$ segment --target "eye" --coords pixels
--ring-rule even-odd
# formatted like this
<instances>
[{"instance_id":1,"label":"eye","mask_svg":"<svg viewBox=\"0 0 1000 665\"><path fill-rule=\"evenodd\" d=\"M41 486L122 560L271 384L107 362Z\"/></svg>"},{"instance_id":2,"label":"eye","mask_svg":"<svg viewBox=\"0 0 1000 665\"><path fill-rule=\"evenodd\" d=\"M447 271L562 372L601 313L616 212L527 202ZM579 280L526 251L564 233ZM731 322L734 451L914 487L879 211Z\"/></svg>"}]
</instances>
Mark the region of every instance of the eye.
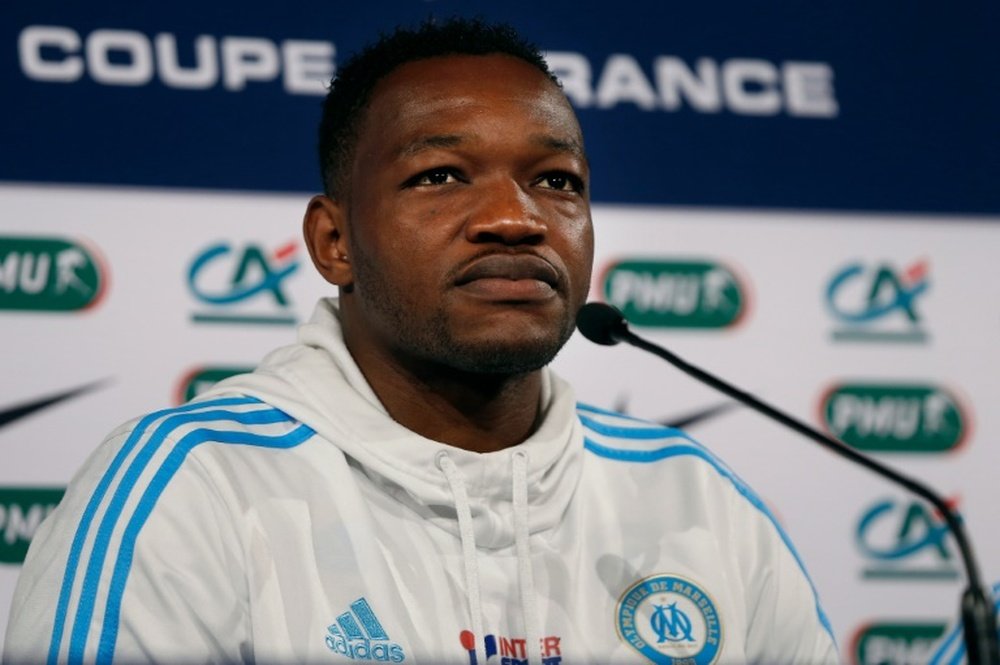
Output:
<instances>
[{"instance_id":1,"label":"eye","mask_svg":"<svg viewBox=\"0 0 1000 665\"><path fill-rule=\"evenodd\" d=\"M582 179L573 174L564 172L553 172L542 175L535 183L542 188L568 192L582 192L584 186Z\"/></svg>"},{"instance_id":2,"label":"eye","mask_svg":"<svg viewBox=\"0 0 1000 665\"><path fill-rule=\"evenodd\" d=\"M428 170L420 173L410 178L404 183L404 187L419 187L436 186L455 183L462 181L458 173L455 169L442 167Z\"/></svg>"}]
</instances>

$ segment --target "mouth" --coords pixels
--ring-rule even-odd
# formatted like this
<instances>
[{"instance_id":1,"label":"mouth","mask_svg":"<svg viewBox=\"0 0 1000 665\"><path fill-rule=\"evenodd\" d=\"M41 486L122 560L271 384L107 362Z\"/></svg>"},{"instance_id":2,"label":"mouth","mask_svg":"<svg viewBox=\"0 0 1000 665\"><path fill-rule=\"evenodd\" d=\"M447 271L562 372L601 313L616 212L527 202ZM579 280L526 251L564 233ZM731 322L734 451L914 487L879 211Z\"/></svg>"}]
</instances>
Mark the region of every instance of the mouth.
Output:
<instances>
[{"instance_id":1,"label":"mouth","mask_svg":"<svg viewBox=\"0 0 1000 665\"><path fill-rule=\"evenodd\" d=\"M517 301L534 301L547 299L555 295L560 284L560 274L554 266L543 258L533 254L491 254L476 260L459 272L454 284L464 291L477 296L494 300Z\"/></svg>"}]
</instances>

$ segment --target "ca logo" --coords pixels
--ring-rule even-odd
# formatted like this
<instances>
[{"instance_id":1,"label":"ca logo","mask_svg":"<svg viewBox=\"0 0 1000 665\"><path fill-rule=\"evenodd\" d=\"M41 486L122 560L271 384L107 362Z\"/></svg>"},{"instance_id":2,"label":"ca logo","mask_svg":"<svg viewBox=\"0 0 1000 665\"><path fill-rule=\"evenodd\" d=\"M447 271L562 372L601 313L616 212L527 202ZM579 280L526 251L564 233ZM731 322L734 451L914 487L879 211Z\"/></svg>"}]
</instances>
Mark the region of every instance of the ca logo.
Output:
<instances>
[{"instance_id":1,"label":"ca logo","mask_svg":"<svg viewBox=\"0 0 1000 665\"><path fill-rule=\"evenodd\" d=\"M887 500L877 501L861 515L856 531L856 540L859 550L870 562L862 573L865 578L898 579L951 579L957 576L947 539L948 531L942 519L919 502Z\"/></svg>"},{"instance_id":2,"label":"ca logo","mask_svg":"<svg viewBox=\"0 0 1000 665\"><path fill-rule=\"evenodd\" d=\"M849 264L836 273L830 281L825 294L828 308L841 326L833 332L833 339L841 341L877 341L924 342L927 334L920 328L920 317L916 307L918 301L929 289L927 261L919 261L898 272L886 263L871 267L859 262Z\"/></svg>"},{"instance_id":3,"label":"ca logo","mask_svg":"<svg viewBox=\"0 0 1000 665\"><path fill-rule=\"evenodd\" d=\"M285 282L300 267L295 257L299 247L293 241L271 252L265 252L259 245L250 243L238 249L225 242L210 246L197 255L188 270L188 285L194 296L210 310L193 313L191 320L202 323L294 324L296 320L292 311L290 300L285 290Z\"/></svg>"}]
</instances>

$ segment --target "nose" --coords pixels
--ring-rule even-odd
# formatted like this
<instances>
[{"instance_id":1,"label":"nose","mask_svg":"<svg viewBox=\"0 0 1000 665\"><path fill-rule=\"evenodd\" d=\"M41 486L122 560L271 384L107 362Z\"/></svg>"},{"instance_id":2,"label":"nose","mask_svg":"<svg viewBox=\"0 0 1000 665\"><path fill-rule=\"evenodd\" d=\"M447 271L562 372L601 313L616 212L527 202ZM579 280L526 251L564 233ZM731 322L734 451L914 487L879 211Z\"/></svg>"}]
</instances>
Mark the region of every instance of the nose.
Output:
<instances>
[{"instance_id":1,"label":"nose","mask_svg":"<svg viewBox=\"0 0 1000 665\"><path fill-rule=\"evenodd\" d=\"M506 245L538 245L544 240L547 230L540 208L529 192L513 179L505 178L484 186L479 193L466 225L466 237L472 243L500 243Z\"/></svg>"}]
</instances>

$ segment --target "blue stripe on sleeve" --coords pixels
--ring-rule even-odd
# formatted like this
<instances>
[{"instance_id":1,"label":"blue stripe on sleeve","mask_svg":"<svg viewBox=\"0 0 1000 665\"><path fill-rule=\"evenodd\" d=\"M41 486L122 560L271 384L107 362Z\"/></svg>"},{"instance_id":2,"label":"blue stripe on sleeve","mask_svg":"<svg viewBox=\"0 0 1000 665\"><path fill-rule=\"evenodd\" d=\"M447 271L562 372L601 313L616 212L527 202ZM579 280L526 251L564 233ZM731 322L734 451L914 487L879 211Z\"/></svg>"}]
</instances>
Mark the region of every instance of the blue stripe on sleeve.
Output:
<instances>
[{"instance_id":1,"label":"blue stripe on sleeve","mask_svg":"<svg viewBox=\"0 0 1000 665\"><path fill-rule=\"evenodd\" d=\"M97 664L112 664L120 620L121 605L133 558L136 540L159 498L192 449L205 442L285 449L297 446L313 435L314 431L306 425L300 425L293 430L279 437L262 436L244 432L233 432L202 429L195 430L182 437L169 454L147 487L126 527L114 566L96 660Z\"/></svg>"},{"instance_id":2,"label":"blue stripe on sleeve","mask_svg":"<svg viewBox=\"0 0 1000 665\"><path fill-rule=\"evenodd\" d=\"M291 417L273 408L242 412L214 410L172 415L165 419L154 431L147 442L138 452L125 472L100 523L85 574L80 598L71 632L68 658L70 665L79 665L83 661L84 650L104 561L116 523L138 479L161 444L176 428L189 423L216 421L224 421L245 424L267 424L290 421Z\"/></svg>"},{"instance_id":3,"label":"blue stripe on sleeve","mask_svg":"<svg viewBox=\"0 0 1000 665\"><path fill-rule=\"evenodd\" d=\"M155 421L166 416L188 412L201 409L259 403L257 399L246 397L235 397L202 402L197 402L174 408L160 410L143 417L137 424L98 483L85 508L72 541L57 605L47 664L57 665L69 602L78 567L80 557L89 529L97 510L118 470L147 429Z\"/></svg>"},{"instance_id":4,"label":"blue stripe on sleeve","mask_svg":"<svg viewBox=\"0 0 1000 665\"><path fill-rule=\"evenodd\" d=\"M605 424L583 415L578 414L579 421L587 428L602 435L635 440L648 440L679 437L695 443L693 439L682 430L658 425L642 427L626 427Z\"/></svg>"},{"instance_id":5,"label":"blue stripe on sleeve","mask_svg":"<svg viewBox=\"0 0 1000 665\"><path fill-rule=\"evenodd\" d=\"M722 476L731 482L736 491L746 499L769 519L800 568L814 595L816 611L821 624L828 633L832 641L836 644L832 627L827 616L820 605L815 587L799 555L785 532L771 512L755 493L738 477L703 447L692 445L674 445L652 450L639 450L619 449L600 445L585 437L584 448L594 454L612 460L635 463L649 463L677 456L688 455L697 457L706 462Z\"/></svg>"}]
</instances>

